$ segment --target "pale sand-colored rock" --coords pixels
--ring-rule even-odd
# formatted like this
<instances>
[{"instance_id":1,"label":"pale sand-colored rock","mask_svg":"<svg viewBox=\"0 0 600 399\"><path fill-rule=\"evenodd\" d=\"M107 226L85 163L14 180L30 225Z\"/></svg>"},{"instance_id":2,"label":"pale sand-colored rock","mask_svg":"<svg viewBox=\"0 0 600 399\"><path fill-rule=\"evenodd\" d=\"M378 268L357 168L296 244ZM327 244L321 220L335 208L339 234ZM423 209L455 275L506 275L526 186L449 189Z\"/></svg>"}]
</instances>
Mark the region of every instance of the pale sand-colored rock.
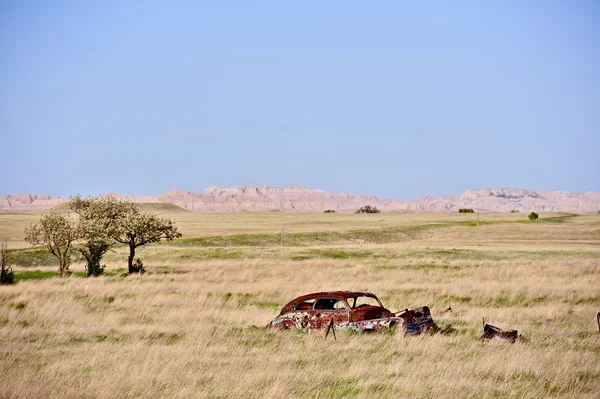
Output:
<instances>
[{"instance_id":1,"label":"pale sand-colored rock","mask_svg":"<svg viewBox=\"0 0 600 399\"><path fill-rule=\"evenodd\" d=\"M460 208L472 208L477 211L494 211L505 212L516 210L523 212L540 211L595 212L600 210L600 192L574 193L563 191L546 192L531 190L504 188L468 190L455 197L448 195L436 198L426 195L417 200L382 199L375 196L352 195L341 193L332 193L322 190L291 186L287 187L263 186L238 186L222 188L212 185L200 193L192 193L174 189L166 193L152 196L144 196L108 194L139 203L172 203L186 209L196 211L213 212L266 211L274 210L289 211L322 211L328 209L339 211L353 211L366 204L375 206L383 211L410 212L445 211L456 211ZM40 211L49 209L67 201L65 198L40 195L10 195L0 197L0 212Z\"/></svg>"},{"instance_id":2,"label":"pale sand-colored rock","mask_svg":"<svg viewBox=\"0 0 600 399\"><path fill-rule=\"evenodd\" d=\"M16 194L18 195L0 196L0 212L23 211L40 211L49 209L67 201L67 200L57 196L36 195L32 195Z\"/></svg>"}]
</instances>

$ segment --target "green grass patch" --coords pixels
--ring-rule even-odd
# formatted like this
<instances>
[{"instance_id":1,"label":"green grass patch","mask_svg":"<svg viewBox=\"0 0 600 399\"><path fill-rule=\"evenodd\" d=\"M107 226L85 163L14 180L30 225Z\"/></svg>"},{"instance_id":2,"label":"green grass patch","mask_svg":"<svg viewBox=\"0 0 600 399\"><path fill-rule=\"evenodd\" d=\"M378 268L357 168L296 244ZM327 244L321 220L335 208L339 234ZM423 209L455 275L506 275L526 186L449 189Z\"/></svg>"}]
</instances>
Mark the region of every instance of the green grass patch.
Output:
<instances>
[{"instance_id":1,"label":"green grass patch","mask_svg":"<svg viewBox=\"0 0 600 399\"><path fill-rule=\"evenodd\" d=\"M30 280L37 280L58 277L58 272L50 271L33 270L31 271L21 271L15 272L15 282Z\"/></svg>"},{"instance_id":2,"label":"green grass patch","mask_svg":"<svg viewBox=\"0 0 600 399\"><path fill-rule=\"evenodd\" d=\"M243 247L230 248L198 247L179 248L165 245L153 247L155 252L151 255L151 259L158 260L181 261L230 260L262 259L303 261L319 259L348 260L388 260L411 259L417 260L417 266L392 264L380 265L380 269L428 269L432 270L461 269L465 267L478 267L463 265L444 265L445 261L477 261L489 260L496 261L517 259L521 260L526 259L538 260L562 258L576 259L597 258L599 252L571 251L509 251L453 249L425 249L401 251L385 248L368 249L326 248L311 248ZM107 270L106 274L113 273Z\"/></svg>"},{"instance_id":3,"label":"green grass patch","mask_svg":"<svg viewBox=\"0 0 600 399\"><path fill-rule=\"evenodd\" d=\"M212 236L207 237L185 238L177 239L166 243L167 245L174 246L213 247L249 246L268 246L281 245L281 234L238 234L236 235Z\"/></svg>"},{"instance_id":4,"label":"green grass patch","mask_svg":"<svg viewBox=\"0 0 600 399\"><path fill-rule=\"evenodd\" d=\"M514 378L520 381L529 382L537 380L539 377L532 371L526 371L524 372L518 373L514 375Z\"/></svg>"},{"instance_id":5,"label":"green grass patch","mask_svg":"<svg viewBox=\"0 0 600 399\"><path fill-rule=\"evenodd\" d=\"M406 270L417 270L424 271L441 270L445 270L452 269L457 270L461 269L461 266L443 264L429 263L416 263L414 264L409 264L401 266L400 268Z\"/></svg>"},{"instance_id":6,"label":"green grass patch","mask_svg":"<svg viewBox=\"0 0 600 399\"><path fill-rule=\"evenodd\" d=\"M7 252L7 258L8 264L16 266L32 267L39 266L58 266L58 260L50 253L46 247L30 247L32 248L20 249L9 249ZM72 261L77 262L85 260L78 252L72 251Z\"/></svg>"},{"instance_id":7,"label":"green grass patch","mask_svg":"<svg viewBox=\"0 0 600 399\"><path fill-rule=\"evenodd\" d=\"M253 259L261 256L260 254L250 251L245 251L236 249L218 248L203 249L193 248L175 252L172 255L178 260L186 261L209 260L225 260L248 259ZM166 258L170 257L168 251L165 251Z\"/></svg>"},{"instance_id":8,"label":"green grass patch","mask_svg":"<svg viewBox=\"0 0 600 399\"><path fill-rule=\"evenodd\" d=\"M99 332L94 334L92 341L99 342L121 342L126 341L128 337L126 334L120 333L112 329L107 332Z\"/></svg>"},{"instance_id":9,"label":"green grass patch","mask_svg":"<svg viewBox=\"0 0 600 399\"><path fill-rule=\"evenodd\" d=\"M569 299L568 298L565 302L575 305L586 304L600 304L600 295L593 295L595 296L580 297Z\"/></svg>"},{"instance_id":10,"label":"green grass patch","mask_svg":"<svg viewBox=\"0 0 600 399\"><path fill-rule=\"evenodd\" d=\"M314 250L309 252L312 256L316 258L337 259L360 259L373 258L373 252L371 251L354 250L332 249L326 249L322 250Z\"/></svg>"},{"instance_id":11,"label":"green grass patch","mask_svg":"<svg viewBox=\"0 0 600 399\"><path fill-rule=\"evenodd\" d=\"M129 275L126 268L119 268L115 269L105 270L104 273L105 276L120 276L120 277Z\"/></svg>"},{"instance_id":12,"label":"green grass patch","mask_svg":"<svg viewBox=\"0 0 600 399\"><path fill-rule=\"evenodd\" d=\"M469 222L463 222L462 225L470 227L474 227L479 226L497 224L508 223L510 222L504 221L478 221L480 222L475 221L471 221Z\"/></svg>"},{"instance_id":13,"label":"green grass patch","mask_svg":"<svg viewBox=\"0 0 600 399\"><path fill-rule=\"evenodd\" d=\"M221 299L225 302L229 301L232 298L233 294L229 292L224 294L221 297Z\"/></svg>"},{"instance_id":14,"label":"green grass patch","mask_svg":"<svg viewBox=\"0 0 600 399\"><path fill-rule=\"evenodd\" d=\"M566 215L553 217L545 218L540 218L535 221L535 223L540 223L545 224L543 223L556 224L560 224L569 222L573 219L579 216L580 215L572 214L568 214Z\"/></svg>"},{"instance_id":15,"label":"green grass patch","mask_svg":"<svg viewBox=\"0 0 600 399\"><path fill-rule=\"evenodd\" d=\"M175 333L160 332L156 333L153 333L144 338L152 342L161 343L168 346L173 345L180 341L185 337L185 333Z\"/></svg>"},{"instance_id":16,"label":"green grass patch","mask_svg":"<svg viewBox=\"0 0 600 399\"><path fill-rule=\"evenodd\" d=\"M528 223L543 224L558 224L567 223L582 215L572 214L565 214L560 216L546 217L545 218L541 216L535 220L527 220L529 219L515 221L515 223L528 224Z\"/></svg>"},{"instance_id":17,"label":"green grass patch","mask_svg":"<svg viewBox=\"0 0 600 399\"><path fill-rule=\"evenodd\" d=\"M342 242L355 242L359 240L371 243L385 243L418 238L428 231L448 226L450 223L413 226L407 226L377 229L352 230L339 232L321 232L289 233L284 235L283 245L289 247L323 245ZM172 246L221 247L241 246L262 247L282 246L281 233L267 233L265 234L244 234L177 239L164 244Z\"/></svg>"},{"instance_id":18,"label":"green grass patch","mask_svg":"<svg viewBox=\"0 0 600 399\"><path fill-rule=\"evenodd\" d=\"M583 340L589 338L598 334L598 332L594 331L580 331L575 334L575 335L578 339L582 339Z\"/></svg>"},{"instance_id":19,"label":"green grass patch","mask_svg":"<svg viewBox=\"0 0 600 399\"><path fill-rule=\"evenodd\" d=\"M9 307L10 307L16 310L22 310L26 307L27 303L28 302L23 301L19 301L17 302L9 303Z\"/></svg>"},{"instance_id":20,"label":"green grass patch","mask_svg":"<svg viewBox=\"0 0 600 399\"><path fill-rule=\"evenodd\" d=\"M57 260L45 247L33 247L35 248L21 249L22 250L16 249L8 250L7 255L7 260L9 264L19 266L52 266L58 264Z\"/></svg>"}]
</instances>

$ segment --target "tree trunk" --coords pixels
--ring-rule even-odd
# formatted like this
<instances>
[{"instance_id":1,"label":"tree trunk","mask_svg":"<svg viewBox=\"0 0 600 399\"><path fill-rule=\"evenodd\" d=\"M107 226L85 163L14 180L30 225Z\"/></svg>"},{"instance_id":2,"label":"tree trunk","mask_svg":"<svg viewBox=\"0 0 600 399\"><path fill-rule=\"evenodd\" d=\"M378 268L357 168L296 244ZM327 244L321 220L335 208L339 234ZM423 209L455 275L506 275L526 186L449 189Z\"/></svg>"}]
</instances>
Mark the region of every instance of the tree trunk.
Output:
<instances>
[{"instance_id":1,"label":"tree trunk","mask_svg":"<svg viewBox=\"0 0 600 399\"><path fill-rule=\"evenodd\" d=\"M87 277L90 277L91 275L92 258L91 257L85 250L80 249L80 253L83 255L86 260L86 271Z\"/></svg>"},{"instance_id":2,"label":"tree trunk","mask_svg":"<svg viewBox=\"0 0 600 399\"><path fill-rule=\"evenodd\" d=\"M68 270L67 259L63 258L65 257L60 257L59 260L59 276L61 277L65 277L69 275Z\"/></svg>"},{"instance_id":3,"label":"tree trunk","mask_svg":"<svg viewBox=\"0 0 600 399\"><path fill-rule=\"evenodd\" d=\"M135 246L131 244L129 245L130 251L130 253L128 259L128 273L130 273L130 274L135 272L133 266L133 262L135 255Z\"/></svg>"}]
</instances>

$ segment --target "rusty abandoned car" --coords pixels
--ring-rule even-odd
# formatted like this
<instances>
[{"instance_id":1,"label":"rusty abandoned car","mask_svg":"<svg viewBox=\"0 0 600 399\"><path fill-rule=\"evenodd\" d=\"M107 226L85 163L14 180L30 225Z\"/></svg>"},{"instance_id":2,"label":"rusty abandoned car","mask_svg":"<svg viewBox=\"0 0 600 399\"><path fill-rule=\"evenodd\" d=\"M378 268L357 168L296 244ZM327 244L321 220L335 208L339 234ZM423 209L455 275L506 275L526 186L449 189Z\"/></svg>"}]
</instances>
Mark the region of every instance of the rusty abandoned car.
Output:
<instances>
[{"instance_id":1,"label":"rusty abandoned car","mask_svg":"<svg viewBox=\"0 0 600 399\"><path fill-rule=\"evenodd\" d=\"M371 293L358 291L330 291L310 294L298 297L285 305L278 316L267 325L268 328L280 330L295 329L302 329L310 332L331 326L336 328L367 332L380 331L399 326L408 334L419 334L424 331L438 332L439 328L434 323L428 307L426 306L394 313L384 307L378 297Z\"/></svg>"}]
</instances>

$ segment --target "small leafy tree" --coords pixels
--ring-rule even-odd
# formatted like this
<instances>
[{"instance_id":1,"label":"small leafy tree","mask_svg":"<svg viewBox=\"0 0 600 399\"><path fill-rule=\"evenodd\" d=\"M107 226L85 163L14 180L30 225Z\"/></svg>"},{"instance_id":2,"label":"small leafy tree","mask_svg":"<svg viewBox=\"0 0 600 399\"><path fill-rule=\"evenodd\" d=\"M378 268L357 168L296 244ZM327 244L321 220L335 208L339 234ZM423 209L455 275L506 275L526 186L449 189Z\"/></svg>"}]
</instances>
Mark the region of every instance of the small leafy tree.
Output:
<instances>
[{"instance_id":1,"label":"small leafy tree","mask_svg":"<svg viewBox=\"0 0 600 399\"><path fill-rule=\"evenodd\" d=\"M533 221L538 219L539 218L539 214L535 212L531 212L528 216L529 220Z\"/></svg>"},{"instance_id":2,"label":"small leafy tree","mask_svg":"<svg viewBox=\"0 0 600 399\"><path fill-rule=\"evenodd\" d=\"M375 207L376 206L365 205L357 210L355 213L357 214L364 213L372 214L376 213L380 213L380 210Z\"/></svg>"},{"instance_id":3,"label":"small leafy tree","mask_svg":"<svg viewBox=\"0 0 600 399\"><path fill-rule=\"evenodd\" d=\"M138 273L144 271L143 264L139 259L134 263L136 248L143 246L149 243L159 243L163 239L170 241L181 236L176 227L170 219L162 218L152 214L141 212L137 209L128 213L124 219L119 222L118 233L113 238L118 242L128 245L130 251L128 259L128 273Z\"/></svg>"},{"instance_id":4,"label":"small leafy tree","mask_svg":"<svg viewBox=\"0 0 600 399\"><path fill-rule=\"evenodd\" d=\"M71 260L71 253L74 242L79 238L79 230L76 224L68 215L56 212L51 212L42 216L38 223L32 223L29 228L25 228L26 241L33 245L45 245L51 254L57 258L59 265L59 277L67 276L70 274L69 267Z\"/></svg>"},{"instance_id":5,"label":"small leafy tree","mask_svg":"<svg viewBox=\"0 0 600 399\"><path fill-rule=\"evenodd\" d=\"M7 259L8 243L8 238L0 238L0 285L8 285L14 283L14 274L11 267L8 263Z\"/></svg>"},{"instance_id":6,"label":"small leafy tree","mask_svg":"<svg viewBox=\"0 0 600 399\"><path fill-rule=\"evenodd\" d=\"M129 214L137 211L136 205L128 201L121 201L111 196L100 198L89 198L83 199L78 195L70 199L69 205L72 210L80 216L79 223L80 237L85 240L82 244L77 245L76 249L83 255L86 260L86 269L88 277L101 275L104 271L104 267L100 262L105 253L111 249L116 243L114 237L118 235L120 226Z\"/></svg>"}]
</instances>

